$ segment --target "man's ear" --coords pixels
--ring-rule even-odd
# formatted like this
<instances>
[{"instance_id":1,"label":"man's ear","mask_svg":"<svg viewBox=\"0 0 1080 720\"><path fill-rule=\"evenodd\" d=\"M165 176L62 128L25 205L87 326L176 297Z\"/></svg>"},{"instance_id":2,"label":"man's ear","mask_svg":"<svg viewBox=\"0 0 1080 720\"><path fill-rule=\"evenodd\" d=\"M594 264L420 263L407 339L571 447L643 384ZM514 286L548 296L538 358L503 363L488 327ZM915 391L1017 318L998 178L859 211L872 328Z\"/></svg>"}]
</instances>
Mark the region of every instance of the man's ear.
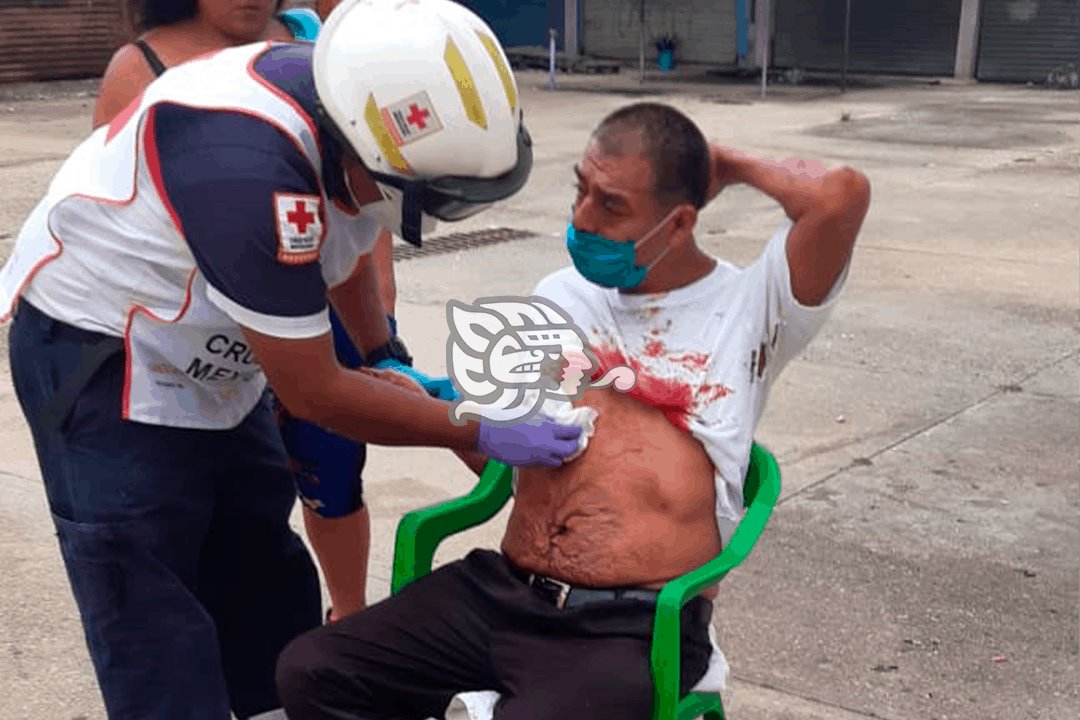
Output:
<instances>
[{"instance_id":1,"label":"man's ear","mask_svg":"<svg viewBox=\"0 0 1080 720\"><path fill-rule=\"evenodd\" d=\"M671 236L674 244L680 245L693 242L694 232L698 216L698 210L689 204L682 204L675 210L671 220Z\"/></svg>"}]
</instances>

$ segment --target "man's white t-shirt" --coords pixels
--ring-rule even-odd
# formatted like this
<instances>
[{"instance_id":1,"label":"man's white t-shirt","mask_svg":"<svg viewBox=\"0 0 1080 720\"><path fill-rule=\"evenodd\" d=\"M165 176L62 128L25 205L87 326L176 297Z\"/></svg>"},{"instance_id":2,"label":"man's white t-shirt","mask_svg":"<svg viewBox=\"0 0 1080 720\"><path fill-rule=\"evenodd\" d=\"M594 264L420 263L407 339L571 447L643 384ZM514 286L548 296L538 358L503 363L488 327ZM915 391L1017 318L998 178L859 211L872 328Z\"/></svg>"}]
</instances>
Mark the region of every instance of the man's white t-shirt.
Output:
<instances>
[{"instance_id":1,"label":"man's white t-shirt","mask_svg":"<svg viewBox=\"0 0 1080 720\"><path fill-rule=\"evenodd\" d=\"M659 294L627 294L590 283L572 266L544 277L532 294L550 300L565 311L586 336L604 369L627 363L637 372L637 384L630 394L662 409L673 424L688 431L703 444L716 469L716 515L722 541L726 546L744 512L742 488L756 428L772 383L787 364L807 346L828 318L848 276L846 267L825 302L812 308L801 304L793 296L785 243L792 225L789 221L779 229L758 259L743 269L721 260L707 276L683 288Z\"/></svg>"}]
</instances>

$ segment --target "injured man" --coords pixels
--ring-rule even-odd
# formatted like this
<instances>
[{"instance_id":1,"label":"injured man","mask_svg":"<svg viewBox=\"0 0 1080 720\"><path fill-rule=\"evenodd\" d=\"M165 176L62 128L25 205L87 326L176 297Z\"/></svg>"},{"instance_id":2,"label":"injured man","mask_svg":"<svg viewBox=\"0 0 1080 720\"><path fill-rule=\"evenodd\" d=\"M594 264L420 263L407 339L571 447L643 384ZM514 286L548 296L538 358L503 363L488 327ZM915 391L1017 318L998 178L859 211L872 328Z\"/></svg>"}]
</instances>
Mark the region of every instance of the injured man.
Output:
<instances>
[{"instance_id":1,"label":"injured man","mask_svg":"<svg viewBox=\"0 0 1080 720\"><path fill-rule=\"evenodd\" d=\"M625 365L636 374L633 388L590 387L572 404L549 399L544 411L589 420L594 428L582 455L557 468L522 468L516 472L514 505L499 552L478 549L414 582L395 596L296 639L281 655L276 679L289 720L363 720L444 718L451 706L487 699L486 716L495 720L645 720L652 715L653 688L649 662L656 597L665 583L712 560L730 538L743 513L742 485L755 432L771 383L822 327L846 279L855 240L869 206L869 183L862 174L847 167L829 171L801 159L775 164L707 143L695 124L673 107L640 102L613 112L595 131L575 171L578 189L566 241L573 265L544 278L533 292L563 310L591 344L594 379ZM694 241L698 212L726 187L738 184L757 189L777 201L788 217L754 263L742 268L709 255ZM710 627L715 586L685 606L682 618L682 691L719 689L724 669Z\"/></svg>"}]
</instances>

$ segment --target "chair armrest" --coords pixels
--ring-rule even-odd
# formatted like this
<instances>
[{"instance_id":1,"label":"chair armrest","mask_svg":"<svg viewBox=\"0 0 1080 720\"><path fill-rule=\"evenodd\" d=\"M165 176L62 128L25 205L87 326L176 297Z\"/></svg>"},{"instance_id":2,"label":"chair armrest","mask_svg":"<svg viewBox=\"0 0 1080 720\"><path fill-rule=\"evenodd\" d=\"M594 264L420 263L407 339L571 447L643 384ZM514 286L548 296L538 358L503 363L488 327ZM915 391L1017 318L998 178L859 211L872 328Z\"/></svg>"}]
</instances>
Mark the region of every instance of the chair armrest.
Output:
<instances>
[{"instance_id":1,"label":"chair armrest","mask_svg":"<svg viewBox=\"0 0 1080 720\"><path fill-rule=\"evenodd\" d=\"M654 684L654 718L676 718L680 700L681 658L681 612L683 607L704 589L719 582L746 558L767 524L779 495L780 485L779 469L774 457L766 450L755 443L752 447L748 473L744 485L748 494L752 493L752 499L748 497L748 507L731 540L717 557L698 568L668 582L662 589L658 597L651 651L651 665Z\"/></svg>"},{"instance_id":2,"label":"chair armrest","mask_svg":"<svg viewBox=\"0 0 1080 720\"><path fill-rule=\"evenodd\" d=\"M430 572L436 550L444 539L486 522L500 511L512 494L512 468L492 459L485 467L472 491L466 496L416 510L404 515L397 528L391 586L391 593L395 594L415 580Z\"/></svg>"}]
</instances>

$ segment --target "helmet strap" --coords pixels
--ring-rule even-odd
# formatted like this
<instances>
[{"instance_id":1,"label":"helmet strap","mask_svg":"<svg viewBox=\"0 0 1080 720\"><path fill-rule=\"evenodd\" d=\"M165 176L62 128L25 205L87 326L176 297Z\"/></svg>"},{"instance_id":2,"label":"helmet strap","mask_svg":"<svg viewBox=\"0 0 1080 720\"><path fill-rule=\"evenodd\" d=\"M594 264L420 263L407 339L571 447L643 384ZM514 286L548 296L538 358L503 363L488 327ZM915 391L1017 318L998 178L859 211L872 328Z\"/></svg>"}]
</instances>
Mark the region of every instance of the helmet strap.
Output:
<instances>
[{"instance_id":1,"label":"helmet strap","mask_svg":"<svg viewBox=\"0 0 1080 720\"><path fill-rule=\"evenodd\" d=\"M404 184L402 206L401 210L402 216L401 230L403 239L417 247L421 247L422 213L423 208L422 204L423 188L421 182L409 182Z\"/></svg>"}]
</instances>

